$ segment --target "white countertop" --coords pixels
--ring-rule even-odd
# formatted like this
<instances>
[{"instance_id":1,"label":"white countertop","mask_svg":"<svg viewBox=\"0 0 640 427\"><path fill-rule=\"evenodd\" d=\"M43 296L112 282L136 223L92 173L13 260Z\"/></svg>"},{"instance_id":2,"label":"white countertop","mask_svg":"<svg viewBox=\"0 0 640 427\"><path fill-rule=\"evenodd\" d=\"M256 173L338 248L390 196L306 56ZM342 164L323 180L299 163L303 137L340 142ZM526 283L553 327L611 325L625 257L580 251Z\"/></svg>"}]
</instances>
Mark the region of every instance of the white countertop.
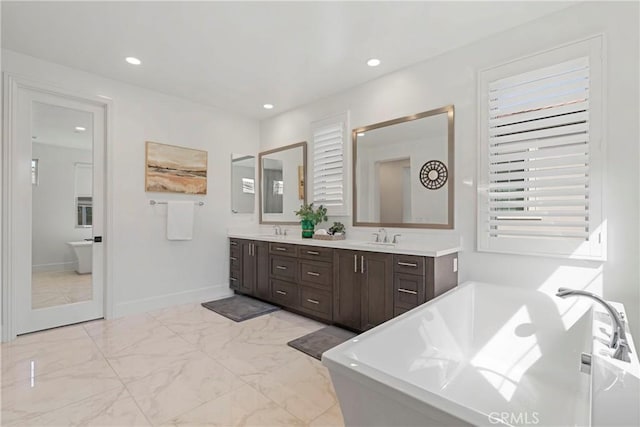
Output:
<instances>
[{"instance_id":1,"label":"white countertop","mask_svg":"<svg viewBox=\"0 0 640 427\"><path fill-rule=\"evenodd\" d=\"M438 257L458 252L462 249L459 245L443 242L436 239L430 241L426 239L420 242L401 242L397 244L377 244L373 242L353 239L335 240L304 239L297 235L279 236L271 234L245 233L239 232L229 232L227 237L235 238L304 245L353 250L375 252L411 255L434 257Z\"/></svg>"}]
</instances>

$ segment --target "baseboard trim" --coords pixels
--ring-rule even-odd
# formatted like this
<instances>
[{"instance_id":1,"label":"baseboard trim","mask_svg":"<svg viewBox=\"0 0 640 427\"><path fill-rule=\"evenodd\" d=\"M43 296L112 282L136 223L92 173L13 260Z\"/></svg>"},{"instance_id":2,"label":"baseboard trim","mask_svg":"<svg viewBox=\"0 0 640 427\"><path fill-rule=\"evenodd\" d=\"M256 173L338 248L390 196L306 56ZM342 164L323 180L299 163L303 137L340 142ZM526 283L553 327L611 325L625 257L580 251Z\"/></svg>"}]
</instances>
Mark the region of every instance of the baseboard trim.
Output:
<instances>
[{"instance_id":1,"label":"baseboard trim","mask_svg":"<svg viewBox=\"0 0 640 427\"><path fill-rule=\"evenodd\" d=\"M44 264L32 265L32 272L53 272L72 271L77 270L77 262L67 262L65 263L54 263Z\"/></svg>"},{"instance_id":2,"label":"baseboard trim","mask_svg":"<svg viewBox=\"0 0 640 427\"><path fill-rule=\"evenodd\" d=\"M220 299L233 295L233 291L229 287L229 283L187 291L174 293L120 303L116 303L114 311L114 318L143 313L150 311L168 307L175 305L197 302L203 302Z\"/></svg>"}]
</instances>

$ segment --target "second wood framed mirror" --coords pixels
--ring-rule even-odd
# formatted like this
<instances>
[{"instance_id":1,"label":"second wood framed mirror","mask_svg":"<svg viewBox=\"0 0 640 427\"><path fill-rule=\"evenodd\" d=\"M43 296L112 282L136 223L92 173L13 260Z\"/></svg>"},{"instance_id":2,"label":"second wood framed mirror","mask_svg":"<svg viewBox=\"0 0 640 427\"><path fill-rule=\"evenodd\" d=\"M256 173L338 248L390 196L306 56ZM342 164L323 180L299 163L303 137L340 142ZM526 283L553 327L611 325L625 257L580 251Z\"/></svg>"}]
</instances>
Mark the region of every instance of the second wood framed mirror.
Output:
<instances>
[{"instance_id":1,"label":"second wood framed mirror","mask_svg":"<svg viewBox=\"0 0 640 427\"><path fill-rule=\"evenodd\" d=\"M454 106L450 105L420 113L354 129L352 133L353 145L353 204L354 226L454 229Z\"/></svg>"},{"instance_id":2,"label":"second wood framed mirror","mask_svg":"<svg viewBox=\"0 0 640 427\"><path fill-rule=\"evenodd\" d=\"M300 205L306 202L307 143L304 141L259 153L259 186L260 224L298 224L299 220L294 212L299 209Z\"/></svg>"}]
</instances>

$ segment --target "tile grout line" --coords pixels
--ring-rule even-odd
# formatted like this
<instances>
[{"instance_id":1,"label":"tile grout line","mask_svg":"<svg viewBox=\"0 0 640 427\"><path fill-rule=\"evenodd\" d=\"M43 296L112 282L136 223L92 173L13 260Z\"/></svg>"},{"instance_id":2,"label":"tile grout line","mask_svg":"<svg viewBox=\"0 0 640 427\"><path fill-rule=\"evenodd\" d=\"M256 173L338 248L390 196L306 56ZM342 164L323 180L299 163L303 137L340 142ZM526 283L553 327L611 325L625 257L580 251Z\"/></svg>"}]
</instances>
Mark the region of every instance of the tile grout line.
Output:
<instances>
[{"instance_id":1,"label":"tile grout line","mask_svg":"<svg viewBox=\"0 0 640 427\"><path fill-rule=\"evenodd\" d=\"M236 374L228 368L217 359L208 353L203 350L200 346L196 346L200 352L204 354L204 355L220 365L222 368L230 373L244 384L252 389L267 400L286 412L288 414L305 425L308 424L290 412L284 407L276 402L253 385L239 375ZM230 390L230 391L210 400L207 401L200 405L196 407L186 411L175 417L175 419L202 406L234 392L240 387ZM186 340L180 333L175 333L179 336L186 342L193 345Z\"/></svg>"},{"instance_id":2,"label":"tile grout line","mask_svg":"<svg viewBox=\"0 0 640 427\"><path fill-rule=\"evenodd\" d=\"M108 359L105 355L102 350L97 344L94 338L85 329L85 333L87 333L102 356L106 363L107 363L123 386L127 393L133 401L140 412L144 417L151 427L154 425L149 418L145 412L141 408L139 403L135 397L131 392L128 387L126 383L120 376L116 370L113 367ZM108 320L104 320L105 322Z\"/></svg>"}]
</instances>

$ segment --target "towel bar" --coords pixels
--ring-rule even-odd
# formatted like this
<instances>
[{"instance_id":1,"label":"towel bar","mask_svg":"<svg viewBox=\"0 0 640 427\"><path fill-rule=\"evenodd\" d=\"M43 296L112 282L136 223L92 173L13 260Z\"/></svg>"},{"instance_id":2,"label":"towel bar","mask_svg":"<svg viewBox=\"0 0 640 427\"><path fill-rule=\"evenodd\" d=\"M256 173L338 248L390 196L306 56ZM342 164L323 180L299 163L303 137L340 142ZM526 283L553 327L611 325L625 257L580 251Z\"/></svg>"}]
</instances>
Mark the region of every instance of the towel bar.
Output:
<instances>
[{"instance_id":1,"label":"towel bar","mask_svg":"<svg viewBox=\"0 0 640 427\"><path fill-rule=\"evenodd\" d=\"M169 203L166 201L162 201L150 200L149 202L152 206L154 205L165 204ZM195 205L202 206L205 204L203 201L194 202Z\"/></svg>"}]
</instances>

